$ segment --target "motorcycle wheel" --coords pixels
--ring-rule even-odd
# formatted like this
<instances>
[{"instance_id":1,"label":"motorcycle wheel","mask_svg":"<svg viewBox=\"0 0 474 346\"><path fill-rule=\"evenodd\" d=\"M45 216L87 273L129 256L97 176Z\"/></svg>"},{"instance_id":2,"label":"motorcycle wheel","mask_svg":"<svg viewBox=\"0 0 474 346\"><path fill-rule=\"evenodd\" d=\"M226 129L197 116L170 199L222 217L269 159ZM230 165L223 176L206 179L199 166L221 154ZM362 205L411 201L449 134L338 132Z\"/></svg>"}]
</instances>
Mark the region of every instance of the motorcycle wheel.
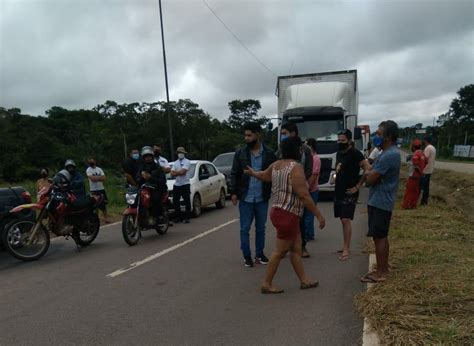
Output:
<instances>
[{"instance_id":1,"label":"motorcycle wheel","mask_svg":"<svg viewBox=\"0 0 474 346\"><path fill-rule=\"evenodd\" d=\"M165 214L163 218L163 219L162 223L161 223L156 226L156 230L158 234L163 235L167 233L169 226L169 218L167 214Z\"/></svg>"},{"instance_id":2,"label":"motorcycle wheel","mask_svg":"<svg viewBox=\"0 0 474 346\"><path fill-rule=\"evenodd\" d=\"M76 233L78 230L78 236L76 240L81 247L85 247L91 244L96 238L99 232L100 228L100 220L97 214L93 213L93 214L86 216L86 217L79 227L74 229Z\"/></svg>"},{"instance_id":3,"label":"motorcycle wheel","mask_svg":"<svg viewBox=\"0 0 474 346\"><path fill-rule=\"evenodd\" d=\"M35 222L24 220L15 220L7 225L3 233L3 243L6 250L14 257L23 261L32 261L37 260L43 256L48 250L50 243L50 239L49 232L44 225L40 225L33 238L31 238L31 232L35 226Z\"/></svg>"},{"instance_id":4,"label":"motorcycle wheel","mask_svg":"<svg viewBox=\"0 0 474 346\"><path fill-rule=\"evenodd\" d=\"M135 227L135 221L136 215L126 215L123 217L122 224L122 231L123 237L126 243L130 246L136 245L138 243L140 236L140 232L138 227Z\"/></svg>"}]
</instances>

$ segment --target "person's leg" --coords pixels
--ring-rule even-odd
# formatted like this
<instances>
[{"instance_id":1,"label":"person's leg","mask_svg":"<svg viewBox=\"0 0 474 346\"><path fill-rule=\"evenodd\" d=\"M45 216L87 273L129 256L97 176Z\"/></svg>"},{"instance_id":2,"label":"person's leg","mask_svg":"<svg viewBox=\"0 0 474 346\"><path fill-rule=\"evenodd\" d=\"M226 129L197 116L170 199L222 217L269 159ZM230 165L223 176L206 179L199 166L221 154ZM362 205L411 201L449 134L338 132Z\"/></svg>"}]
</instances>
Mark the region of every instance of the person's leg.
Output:
<instances>
[{"instance_id":1,"label":"person's leg","mask_svg":"<svg viewBox=\"0 0 474 346\"><path fill-rule=\"evenodd\" d=\"M373 277L376 277L378 279L383 278L387 275L389 271L388 266L389 250L389 246L388 237L380 238L374 237L373 240L374 240L376 256L377 266L377 270L373 273Z\"/></svg>"},{"instance_id":2,"label":"person's leg","mask_svg":"<svg viewBox=\"0 0 474 346\"><path fill-rule=\"evenodd\" d=\"M189 221L189 219L191 216L191 199L190 201L191 195L190 184L188 184L183 186L183 190L182 194L185 206L186 214L184 217L185 221Z\"/></svg>"},{"instance_id":3,"label":"person's leg","mask_svg":"<svg viewBox=\"0 0 474 346\"><path fill-rule=\"evenodd\" d=\"M248 203L243 200L239 201L240 225L240 239L241 243L240 247L243 254L244 258L251 258L251 253L249 241L249 231L254 217L254 213L252 203Z\"/></svg>"},{"instance_id":4,"label":"person's leg","mask_svg":"<svg viewBox=\"0 0 474 346\"><path fill-rule=\"evenodd\" d=\"M154 217L158 219L163 213L162 203L161 192L157 190L153 190L152 193L152 213Z\"/></svg>"},{"instance_id":5,"label":"person's leg","mask_svg":"<svg viewBox=\"0 0 474 346\"><path fill-rule=\"evenodd\" d=\"M256 235L255 239L256 255L257 258L264 256L265 238L265 226L267 221L268 209L268 201L263 201L265 202L253 203L255 219L255 223Z\"/></svg>"},{"instance_id":6,"label":"person's leg","mask_svg":"<svg viewBox=\"0 0 474 346\"><path fill-rule=\"evenodd\" d=\"M290 257L291 263L296 274L301 283L306 284L311 284L315 282L311 280L306 276L302 260L302 243L301 236L300 233L292 244Z\"/></svg>"},{"instance_id":7,"label":"person's leg","mask_svg":"<svg viewBox=\"0 0 474 346\"><path fill-rule=\"evenodd\" d=\"M276 248L273 252L267 267L264 281L261 287L270 290L277 290L279 289L273 286L273 279L276 273L281 259L283 255L287 253L290 249L294 241L290 240L276 239Z\"/></svg>"},{"instance_id":8,"label":"person's leg","mask_svg":"<svg viewBox=\"0 0 474 346\"><path fill-rule=\"evenodd\" d=\"M310 257L310 256L306 248L307 243L306 236L306 232L304 216L299 219L300 236L302 253L302 257L306 258Z\"/></svg>"},{"instance_id":9,"label":"person's leg","mask_svg":"<svg viewBox=\"0 0 474 346\"><path fill-rule=\"evenodd\" d=\"M426 199L427 193L426 194L427 185L426 187L427 181L427 175L423 175L420 180L420 194L422 195L421 200L421 205L425 205L427 201Z\"/></svg>"},{"instance_id":10,"label":"person's leg","mask_svg":"<svg viewBox=\"0 0 474 346\"><path fill-rule=\"evenodd\" d=\"M174 207L175 217L177 221L181 221L182 219L181 206L180 202L181 196L181 187L177 186L174 186L173 191L173 203Z\"/></svg>"},{"instance_id":11,"label":"person's leg","mask_svg":"<svg viewBox=\"0 0 474 346\"><path fill-rule=\"evenodd\" d=\"M314 238L314 216L309 210L305 208L304 215L303 215L305 234L305 238L308 242L308 240L313 240Z\"/></svg>"},{"instance_id":12,"label":"person's leg","mask_svg":"<svg viewBox=\"0 0 474 346\"><path fill-rule=\"evenodd\" d=\"M428 203L430 192L430 186L431 174L426 174L425 177L424 188L422 200L422 204L426 205Z\"/></svg>"},{"instance_id":13,"label":"person's leg","mask_svg":"<svg viewBox=\"0 0 474 346\"><path fill-rule=\"evenodd\" d=\"M341 256L340 259L343 260L347 259L350 254L350 246L352 231L352 224L351 219L347 218L341 218L341 222L343 227L343 251Z\"/></svg>"}]
</instances>

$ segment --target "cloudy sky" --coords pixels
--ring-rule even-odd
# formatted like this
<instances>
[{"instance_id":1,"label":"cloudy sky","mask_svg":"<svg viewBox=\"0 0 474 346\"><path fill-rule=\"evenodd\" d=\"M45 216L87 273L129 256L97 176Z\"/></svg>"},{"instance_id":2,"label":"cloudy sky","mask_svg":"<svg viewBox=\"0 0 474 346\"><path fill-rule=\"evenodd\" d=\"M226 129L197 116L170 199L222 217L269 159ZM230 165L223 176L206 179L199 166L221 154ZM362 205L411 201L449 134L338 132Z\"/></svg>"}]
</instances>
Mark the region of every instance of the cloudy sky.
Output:
<instances>
[{"instance_id":1,"label":"cloudy sky","mask_svg":"<svg viewBox=\"0 0 474 346\"><path fill-rule=\"evenodd\" d=\"M207 0L208 4L241 41L265 66L258 62L224 27L206 6L203 0L163 0L164 20L171 99L190 98L213 116L222 119L228 116L227 102L234 99L256 98L262 101L262 115L275 115L277 103L274 94L277 75L282 75L351 69L358 69L360 95L359 122L374 125L382 118L391 118L406 126L420 121L427 125L433 123L433 117L446 111L452 98L460 87L474 82L474 1L446 0L405 0L316 1L280 0ZM0 106L18 107L28 114L41 115L50 107L56 105L68 108L89 108L110 99L120 103L163 100L165 96L158 4L157 0L0 0Z\"/></svg>"}]
</instances>

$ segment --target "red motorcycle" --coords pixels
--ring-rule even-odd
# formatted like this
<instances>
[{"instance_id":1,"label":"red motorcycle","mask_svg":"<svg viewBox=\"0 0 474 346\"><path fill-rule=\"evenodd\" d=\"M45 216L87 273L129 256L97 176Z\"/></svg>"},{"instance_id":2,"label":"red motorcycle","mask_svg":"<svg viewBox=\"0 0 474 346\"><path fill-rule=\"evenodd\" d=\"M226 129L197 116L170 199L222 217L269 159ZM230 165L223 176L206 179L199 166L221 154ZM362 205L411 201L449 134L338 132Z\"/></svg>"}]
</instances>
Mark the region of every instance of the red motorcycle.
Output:
<instances>
[{"instance_id":1,"label":"red motorcycle","mask_svg":"<svg viewBox=\"0 0 474 346\"><path fill-rule=\"evenodd\" d=\"M90 245L97 237L100 227L100 221L96 210L102 198L87 196L79 199L65 188L56 184L39 192L39 202L17 206L9 212L18 213L25 209L31 209L39 211L36 221L22 220L16 220L6 226L3 240L7 251L16 258L25 261L32 261L41 258L48 250L50 243L50 232L67 238L71 237L75 242L78 249Z\"/></svg>"},{"instance_id":2,"label":"red motorcycle","mask_svg":"<svg viewBox=\"0 0 474 346\"><path fill-rule=\"evenodd\" d=\"M151 199L152 191L156 188L148 184L144 184L139 188L131 186L125 195L127 204L127 209L123 212L122 229L122 233L125 241L128 245L132 246L137 244L141 236L141 232L150 229L155 229L158 233L162 235L167 233L169 227L168 204L168 192L164 193L161 200L163 207L163 213L159 218L155 218L151 213Z\"/></svg>"}]
</instances>

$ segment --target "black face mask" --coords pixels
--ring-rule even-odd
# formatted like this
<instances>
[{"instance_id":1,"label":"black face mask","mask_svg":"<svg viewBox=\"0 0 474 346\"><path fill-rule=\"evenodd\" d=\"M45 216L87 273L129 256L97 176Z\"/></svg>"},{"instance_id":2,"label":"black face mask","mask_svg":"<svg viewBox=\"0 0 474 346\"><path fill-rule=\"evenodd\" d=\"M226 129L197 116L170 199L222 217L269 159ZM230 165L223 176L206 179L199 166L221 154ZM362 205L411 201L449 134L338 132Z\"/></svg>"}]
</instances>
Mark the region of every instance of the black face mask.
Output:
<instances>
[{"instance_id":1,"label":"black face mask","mask_svg":"<svg viewBox=\"0 0 474 346\"><path fill-rule=\"evenodd\" d=\"M250 148L256 145L258 141L259 140L254 140L254 141L247 143L247 146Z\"/></svg>"},{"instance_id":2,"label":"black face mask","mask_svg":"<svg viewBox=\"0 0 474 346\"><path fill-rule=\"evenodd\" d=\"M154 151L154 153L155 157L159 157L161 153L160 151Z\"/></svg>"},{"instance_id":3,"label":"black face mask","mask_svg":"<svg viewBox=\"0 0 474 346\"><path fill-rule=\"evenodd\" d=\"M41 177L44 178L45 178L49 175L46 173L41 173Z\"/></svg>"},{"instance_id":4,"label":"black face mask","mask_svg":"<svg viewBox=\"0 0 474 346\"><path fill-rule=\"evenodd\" d=\"M344 151L349 147L349 143L345 142L338 142L338 150L340 151Z\"/></svg>"}]
</instances>

